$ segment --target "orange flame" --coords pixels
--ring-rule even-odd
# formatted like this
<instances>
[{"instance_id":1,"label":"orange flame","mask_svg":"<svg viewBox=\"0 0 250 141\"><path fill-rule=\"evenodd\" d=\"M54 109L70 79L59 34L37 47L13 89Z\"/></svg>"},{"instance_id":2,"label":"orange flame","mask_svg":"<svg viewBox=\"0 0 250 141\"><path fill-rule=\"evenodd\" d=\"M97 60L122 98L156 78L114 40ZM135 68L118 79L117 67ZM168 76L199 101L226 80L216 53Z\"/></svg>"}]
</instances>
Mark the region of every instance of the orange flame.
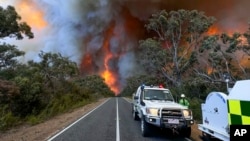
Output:
<instances>
[{"instance_id":1,"label":"orange flame","mask_svg":"<svg viewBox=\"0 0 250 141\"><path fill-rule=\"evenodd\" d=\"M207 33L210 35L214 35L219 33L219 30L217 26L214 26L210 27Z\"/></svg>"},{"instance_id":2,"label":"orange flame","mask_svg":"<svg viewBox=\"0 0 250 141\"><path fill-rule=\"evenodd\" d=\"M117 86L117 81L116 79L117 77L114 71L113 72L109 65L109 62L114 56L111 51L110 48L110 42L109 42L111 38L113 35L114 25L111 25L109 29L107 30L104 41L102 48L103 50L104 55L105 53L104 64L104 69L101 73L100 75L103 77L106 83L116 95L117 93L118 95L119 89Z\"/></svg>"},{"instance_id":3,"label":"orange flame","mask_svg":"<svg viewBox=\"0 0 250 141\"><path fill-rule=\"evenodd\" d=\"M213 68L212 67L208 67L207 70L207 74L210 74L208 75L212 74L213 70Z\"/></svg>"},{"instance_id":4,"label":"orange flame","mask_svg":"<svg viewBox=\"0 0 250 141\"><path fill-rule=\"evenodd\" d=\"M247 67L249 67L250 65L250 58L246 58L248 57L245 58L240 61L240 65Z\"/></svg>"},{"instance_id":5,"label":"orange flame","mask_svg":"<svg viewBox=\"0 0 250 141\"><path fill-rule=\"evenodd\" d=\"M45 27L46 25L47 27L47 23L44 19L44 14L41 10L40 11L38 7L29 0L23 0L25 1L20 1L17 5L17 10L18 12L21 16L23 20L33 28L37 28L40 29Z\"/></svg>"}]
</instances>

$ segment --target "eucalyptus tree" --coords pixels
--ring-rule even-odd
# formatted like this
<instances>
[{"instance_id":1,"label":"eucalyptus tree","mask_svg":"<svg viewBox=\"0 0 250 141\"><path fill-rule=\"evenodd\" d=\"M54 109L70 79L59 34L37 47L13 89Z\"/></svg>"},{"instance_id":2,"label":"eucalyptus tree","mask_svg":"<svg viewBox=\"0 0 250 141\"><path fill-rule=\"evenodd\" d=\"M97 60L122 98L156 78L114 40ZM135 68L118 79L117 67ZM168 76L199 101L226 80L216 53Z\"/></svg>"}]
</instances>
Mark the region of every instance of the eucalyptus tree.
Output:
<instances>
[{"instance_id":1,"label":"eucalyptus tree","mask_svg":"<svg viewBox=\"0 0 250 141\"><path fill-rule=\"evenodd\" d=\"M165 61L166 59L164 58L168 57L167 54L166 50L162 49L161 47L161 43L158 41L151 38L148 38L148 39L140 41L139 42L139 51L138 56L139 60L138 60L141 65L143 66L147 73L154 76L158 76L162 74L160 70L161 70L161 67L165 65L166 62Z\"/></svg>"},{"instance_id":2,"label":"eucalyptus tree","mask_svg":"<svg viewBox=\"0 0 250 141\"><path fill-rule=\"evenodd\" d=\"M25 35L26 36L29 38L33 38L34 36L32 32L31 31L31 27L25 22L21 22L21 16L18 14L13 6L8 6L5 10L4 8L0 6L0 17L1 21L0 24L0 39L7 37L14 38L15 38L18 40L23 39Z\"/></svg>"},{"instance_id":3,"label":"eucalyptus tree","mask_svg":"<svg viewBox=\"0 0 250 141\"><path fill-rule=\"evenodd\" d=\"M16 65L18 63L16 59L18 58L16 57L22 56L25 54L24 52L19 50L15 45L11 45L4 42L3 43L4 39L9 38L15 38L16 40L20 40L24 38L24 36L28 37L30 39L34 37L33 32L32 34L31 28L26 22L22 22L21 20L21 16L18 14L13 6L9 6L5 8L4 8L0 6L0 70L4 69L9 68Z\"/></svg>"},{"instance_id":4,"label":"eucalyptus tree","mask_svg":"<svg viewBox=\"0 0 250 141\"><path fill-rule=\"evenodd\" d=\"M59 89L56 89L56 86L59 86L57 87L63 89L66 87L62 87L62 84L68 80L72 79L73 77L78 76L79 72L78 67L76 63L72 61L67 57L62 56L60 53L46 53L42 51L39 54L40 60L39 62L29 61L28 63L30 67L34 70L36 70L36 74L35 72L34 75L39 76L35 78L41 78L44 86L48 88L48 90L52 90L52 93L54 93Z\"/></svg>"},{"instance_id":5,"label":"eucalyptus tree","mask_svg":"<svg viewBox=\"0 0 250 141\"><path fill-rule=\"evenodd\" d=\"M0 70L5 70L13 67L17 65L18 63L17 57L22 56L26 53L24 51L20 51L16 46L4 43L2 44L0 44Z\"/></svg>"},{"instance_id":6,"label":"eucalyptus tree","mask_svg":"<svg viewBox=\"0 0 250 141\"><path fill-rule=\"evenodd\" d=\"M242 50L249 56L250 56L250 23L249 26L248 30L244 33L243 32L243 36L244 36L246 40L244 42L242 46Z\"/></svg>"},{"instance_id":7,"label":"eucalyptus tree","mask_svg":"<svg viewBox=\"0 0 250 141\"><path fill-rule=\"evenodd\" d=\"M39 56L41 60L38 64L39 64L41 71L44 77L48 78L48 80L52 78L56 78L58 80L65 80L70 78L74 76L79 74L77 65L76 63L72 61L67 57L62 56L60 53L46 53L42 51L41 52L39 55Z\"/></svg>"},{"instance_id":8,"label":"eucalyptus tree","mask_svg":"<svg viewBox=\"0 0 250 141\"><path fill-rule=\"evenodd\" d=\"M224 33L211 36L207 36L203 41L199 50L201 55L206 57L201 59L201 61L206 65L202 65L207 68L208 71L204 72L204 69L195 69L195 71L197 75L202 77L204 81L213 82L225 82L226 77L227 77L232 81L236 81L239 79L246 79L250 78L249 73L250 73L250 69L249 50L249 45L247 37L248 37L248 32L243 33L243 34L236 32L232 34Z\"/></svg>"},{"instance_id":9,"label":"eucalyptus tree","mask_svg":"<svg viewBox=\"0 0 250 141\"><path fill-rule=\"evenodd\" d=\"M141 50L146 50L146 48L151 51L150 55L144 53L144 55L148 56L152 55L155 58L159 56L158 60L153 58L149 57L148 61L151 62L147 64L156 64L156 61L159 65L155 68L164 76L168 82L170 82L176 86L180 86L182 83L183 76L190 72L197 61L197 52L204 35L212 25L216 19L213 17L209 17L204 14L204 12L200 12L196 10L187 10L179 9L181 10L168 12L164 10L154 14L149 18L148 22L145 26L148 31L150 31L150 35L153 35L152 39L156 42L146 43L150 40L144 40L140 42ZM156 45L158 48L157 50L149 49ZM161 63L158 62L161 61Z\"/></svg>"},{"instance_id":10,"label":"eucalyptus tree","mask_svg":"<svg viewBox=\"0 0 250 141\"><path fill-rule=\"evenodd\" d=\"M21 95L22 90L20 88L17 84L13 82L13 78L15 78L18 70L17 68L18 64L19 66L18 57L22 56L26 53L25 52L21 51L17 48L17 46L6 43L5 40L8 38L13 38L17 40L22 40L25 36L29 38L30 39L34 37L33 32L32 34L31 28L26 22L22 22L21 20L21 16L18 14L13 6L8 6L4 9L1 5L0 8L0 84L1 88L0 95L0 104L5 104L6 109L3 110L6 110L13 109L13 103L15 103L13 99Z\"/></svg>"}]
</instances>

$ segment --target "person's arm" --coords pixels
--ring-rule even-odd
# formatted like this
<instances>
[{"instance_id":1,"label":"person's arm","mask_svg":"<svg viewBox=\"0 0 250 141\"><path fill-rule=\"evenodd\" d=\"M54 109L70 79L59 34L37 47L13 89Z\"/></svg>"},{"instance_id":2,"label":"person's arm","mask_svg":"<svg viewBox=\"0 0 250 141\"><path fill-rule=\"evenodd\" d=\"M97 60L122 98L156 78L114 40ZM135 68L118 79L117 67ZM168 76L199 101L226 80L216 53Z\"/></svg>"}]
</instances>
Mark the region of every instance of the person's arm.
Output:
<instances>
[{"instance_id":1,"label":"person's arm","mask_svg":"<svg viewBox=\"0 0 250 141\"><path fill-rule=\"evenodd\" d=\"M179 99L179 104L181 104L181 99Z\"/></svg>"},{"instance_id":2,"label":"person's arm","mask_svg":"<svg viewBox=\"0 0 250 141\"><path fill-rule=\"evenodd\" d=\"M186 98L186 104L189 108L189 102Z\"/></svg>"},{"instance_id":3,"label":"person's arm","mask_svg":"<svg viewBox=\"0 0 250 141\"><path fill-rule=\"evenodd\" d=\"M182 97L179 101L179 104L183 105L184 103L184 99Z\"/></svg>"}]
</instances>

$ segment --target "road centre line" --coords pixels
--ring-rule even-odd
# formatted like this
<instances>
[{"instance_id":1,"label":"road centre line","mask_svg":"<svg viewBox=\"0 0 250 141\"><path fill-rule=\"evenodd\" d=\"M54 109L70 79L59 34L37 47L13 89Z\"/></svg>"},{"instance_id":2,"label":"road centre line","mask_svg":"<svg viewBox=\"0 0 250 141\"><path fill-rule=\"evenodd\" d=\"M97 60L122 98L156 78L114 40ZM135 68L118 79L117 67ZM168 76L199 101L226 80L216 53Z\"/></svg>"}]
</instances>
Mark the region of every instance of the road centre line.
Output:
<instances>
[{"instance_id":1,"label":"road centre line","mask_svg":"<svg viewBox=\"0 0 250 141\"><path fill-rule=\"evenodd\" d=\"M87 116L100 107L104 104L109 100L110 100L110 98L108 99L98 106L86 114L76 121L68 126L58 133L50 138L49 136L49 139L46 141L51 141L64 132L68 129L70 128L78 122Z\"/></svg>"},{"instance_id":2,"label":"road centre line","mask_svg":"<svg viewBox=\"0 0 250 141\"><path fill-rule=\"evenodd\" d=\"M119 122L119 118L120 120L119 116L119 112L118 108L119 110L118 103L118 98L116 98L116 110L117 108L116 114L117 112L116 119L116 141L120 141L120 135Z\"/></svg>"},{"instance_id":3,"label":"road centre line","mask_svg":"<svg viewBox=\"0 0 250 141\"><path fill-rule=\"evenodd\" d=\"M192 141L192 140L188 138L184 138L188 141Z\"/></svg>"}]
</instances>

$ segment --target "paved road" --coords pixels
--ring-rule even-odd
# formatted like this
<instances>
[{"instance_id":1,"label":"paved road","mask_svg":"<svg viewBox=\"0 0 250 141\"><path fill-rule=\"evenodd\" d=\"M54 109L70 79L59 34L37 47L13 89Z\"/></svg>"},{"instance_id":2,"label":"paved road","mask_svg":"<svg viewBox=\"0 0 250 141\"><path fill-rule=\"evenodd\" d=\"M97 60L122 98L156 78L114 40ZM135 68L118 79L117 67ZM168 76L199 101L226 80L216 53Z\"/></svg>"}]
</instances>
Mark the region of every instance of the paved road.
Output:
<instances>
[{"instance_id":1,"label":"paved road","mask_svg":"<svg viewBox=\"0 0 250 141\"><path fill-rule=\"evenodd\" d=\"M48 140L49 141L164 141L190 141L190 139L183 138L177 137L171 135L166 131L162 131L157 128L152 129L152 135L146 138L141 136L140 127L140 121L134 121L132 117L131 108L131 103L125 99L119 97L115 97L109 99L92 111L59 133Z\"/></svg>"}]
</instances>

